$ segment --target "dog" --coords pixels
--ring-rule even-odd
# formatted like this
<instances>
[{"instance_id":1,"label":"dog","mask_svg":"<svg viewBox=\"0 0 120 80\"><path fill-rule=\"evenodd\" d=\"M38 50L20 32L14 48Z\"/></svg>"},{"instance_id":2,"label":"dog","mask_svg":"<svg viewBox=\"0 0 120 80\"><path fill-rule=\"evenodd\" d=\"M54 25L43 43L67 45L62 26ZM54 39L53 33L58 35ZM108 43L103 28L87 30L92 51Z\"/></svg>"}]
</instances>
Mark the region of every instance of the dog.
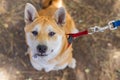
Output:
<instances>
[{"instance_id":1,"label":"dog","mask_svg":"<svg viewBox=\"0 0 120 80\"><path fill-rule=\"evenodd\" d=\"M69 44L68 39L68 35L65 34L73 33L77 33L78 31L75 26L75 24L73 20L67 11L62 0L42 0L41 3L41 9L37 11L37 9L30 3L26 3L25 8L24 14L25 28L24 27L26 42L28 46L28 52L30 59L30 61L33 67L34 68L39 71L44 70L47 72L55 70L61 70L67 67L73 68L73 70L76 66L76 61L73 57L72 50L72 44Z\"/></svg>"}]
</instances>

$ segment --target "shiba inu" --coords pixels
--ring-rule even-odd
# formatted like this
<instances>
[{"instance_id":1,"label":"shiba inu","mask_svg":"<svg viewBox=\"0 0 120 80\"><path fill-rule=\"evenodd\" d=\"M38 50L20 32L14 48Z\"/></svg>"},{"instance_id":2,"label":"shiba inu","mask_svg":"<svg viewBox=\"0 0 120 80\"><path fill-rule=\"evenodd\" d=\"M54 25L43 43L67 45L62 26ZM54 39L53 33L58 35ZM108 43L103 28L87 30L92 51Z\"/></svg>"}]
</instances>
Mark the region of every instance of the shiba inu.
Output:
<instances>
[{"instance_id":1,"label":"shiba inu","mask_svg":"<svg viewBox=\"0 0 120 80\"><path fill-rule=\"evenodd\" d=\"M41 3L41 5L43 9L41 9L37 11L35 7L32 4L28 3L26 4L25 8L24 19L26 24L24 30L25 30L26 42L29 48L28 47L28 52L32 66L37 70L41 70L43 69L47 72L54 70L60 70L66 68L67 66L71 68L75 68L76 64L76 60L72 57L72 45L68 43L68 36L65 34L72 33L77 33L78 31L75 27L74 21L73 20L66 10L62 0L42 0Z\"/></svg>"}]
</instances>

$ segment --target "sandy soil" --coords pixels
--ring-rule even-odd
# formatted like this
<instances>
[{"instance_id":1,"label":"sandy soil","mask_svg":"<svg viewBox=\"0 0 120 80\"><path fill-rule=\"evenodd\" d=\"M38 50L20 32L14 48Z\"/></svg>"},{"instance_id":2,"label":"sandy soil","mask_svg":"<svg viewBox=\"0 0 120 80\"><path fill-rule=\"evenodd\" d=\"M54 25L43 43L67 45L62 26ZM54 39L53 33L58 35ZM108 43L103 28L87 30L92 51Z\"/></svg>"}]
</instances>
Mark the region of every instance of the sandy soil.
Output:
<instances>
[{"instance_id":1,"label":"sandy soil","mask_svg":"<svg viewBox=\"0 0 120 80\"><path fill-rule=\"evenodd\" d=\"M75 57L77 61L77 65L76 69L72 70L74 69L66 68L65 70L57 71L52 71L48 73L46 73L43 71L38 71L34 70L30 63L28 56L29 55L25 55L26 50L27 52L27 47L25 43L25 39L24 26L25 24L23 18L24 8L26 3L29 2L33 4L39 9L39 0L0 0L0 80L120 80L120 41L120 28L117 28L119 29L113 31L107 30L105 32L101 33L96 33L92 35L88 35L80 37L75 40L73 44L74 51L73 52ZM101 26L107 25L108 22L112 20L116 20L120 18L120 0L64 0L65 3L68 11L70 13L74 20L78 29L82 31L96 25Z\"/></svg>"}]
</instances>

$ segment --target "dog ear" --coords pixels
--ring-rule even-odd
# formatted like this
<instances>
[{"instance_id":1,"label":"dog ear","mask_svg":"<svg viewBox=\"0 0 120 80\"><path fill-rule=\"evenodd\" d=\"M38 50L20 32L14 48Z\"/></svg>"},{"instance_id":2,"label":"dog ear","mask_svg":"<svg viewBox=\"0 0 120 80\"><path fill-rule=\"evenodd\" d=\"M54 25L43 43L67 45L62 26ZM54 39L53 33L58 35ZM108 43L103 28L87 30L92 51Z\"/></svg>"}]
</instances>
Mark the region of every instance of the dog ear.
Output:
<instances>
[{"instance_id":1,"label":"dog ear","mask_svg":"<svg viewBox=\"0 0 120 80\"><path fill-rule=\"evenodd\" d=\"M65 23L66 21L66 12L64 8L62 7L60 8L55 12L55 16L54 16L56 21L58 25L61 25Z\"/></svg>"},{"instance_id":2,"label":"dog ear","mask_svg":"<svg viewBox=\"0 0 120 80\"><path fill-rule=\"evenodd\" d=\"M39 16L36 9L32 4L28 3L27 3L25 7L24 19L27 24L33 22L34 19Z\"/></svg>"}]
</instances>

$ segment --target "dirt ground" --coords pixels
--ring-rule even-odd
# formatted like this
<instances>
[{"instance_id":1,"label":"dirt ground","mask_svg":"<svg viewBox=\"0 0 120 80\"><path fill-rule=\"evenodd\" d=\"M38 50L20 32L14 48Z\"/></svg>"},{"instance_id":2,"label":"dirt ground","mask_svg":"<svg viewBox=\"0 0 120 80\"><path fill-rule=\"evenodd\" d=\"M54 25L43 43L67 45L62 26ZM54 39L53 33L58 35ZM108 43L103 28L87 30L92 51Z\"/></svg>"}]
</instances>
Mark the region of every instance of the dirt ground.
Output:
<instances>
[{"instance_id":1,"label":"dirt ground","mask_svg":"<svg viewBox=\"0 0 120 80\"><path fill-rule=\"evenodd\" d=\"M47 73L43 71L36 71L31 65L27 54L26 56L25 53L27 51L27 47L25 43L25 39L24 26L25 24L23 19L24 17L24 8L26 3L29 2L36 6L38 10L39 8L39 0L0 0L0 80L120 80L120 29L119 27L117 30L109 31L111 30L107 30L104 32L100 33L96 33L92 35L88 35L84 36L78 38L74 41L73 46L74 49L73 54L77 61L77 65L76 69L72 70L74 69L66 68L65 70L57 71L52 71L48 73ZM120 0L64 0L65 3L68 11L70 13L74 20L78 29L81 31L89 28L96 25L101 26L107 25L108 22L112 20L116 20L120 19Z\"/></svg>"}]
</instances>

